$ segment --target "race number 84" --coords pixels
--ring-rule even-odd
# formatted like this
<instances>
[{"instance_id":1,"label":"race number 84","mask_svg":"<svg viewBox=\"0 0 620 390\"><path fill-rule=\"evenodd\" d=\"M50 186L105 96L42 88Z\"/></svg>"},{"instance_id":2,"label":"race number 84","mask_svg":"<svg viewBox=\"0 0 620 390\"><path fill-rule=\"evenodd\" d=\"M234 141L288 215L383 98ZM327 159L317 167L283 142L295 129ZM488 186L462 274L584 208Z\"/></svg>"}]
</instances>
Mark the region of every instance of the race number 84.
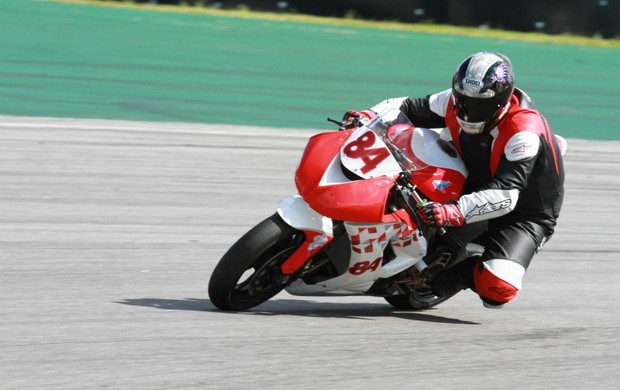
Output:
<instances>
[{"instance_id":1,"label":"race number 84","mask_svg":"<svg viewBox=\"0 0 620 390\"><path fill-rule=\"evenodd\" d=\"M390 154L388 150L382 147L372 148L376 140L376 136L374 132L368 131L358 138L344 147L343 152L347 157L354 159L361 159L364 163L360 170L365 174L374 169L384 160L390 156Z\"/></svg>"},{"instance_id":2,"label":"race number 84","mask_svg":"<svg viewBox=\"0 0 620 390\"><path fill-rule=\"evenodd\" d=\"M382 259L381 257L371 262L369 261L362 261L356 263L347 270L354 275L360 275L368 271L376 271L381 264Z\"/></svg>"}]
</instances>

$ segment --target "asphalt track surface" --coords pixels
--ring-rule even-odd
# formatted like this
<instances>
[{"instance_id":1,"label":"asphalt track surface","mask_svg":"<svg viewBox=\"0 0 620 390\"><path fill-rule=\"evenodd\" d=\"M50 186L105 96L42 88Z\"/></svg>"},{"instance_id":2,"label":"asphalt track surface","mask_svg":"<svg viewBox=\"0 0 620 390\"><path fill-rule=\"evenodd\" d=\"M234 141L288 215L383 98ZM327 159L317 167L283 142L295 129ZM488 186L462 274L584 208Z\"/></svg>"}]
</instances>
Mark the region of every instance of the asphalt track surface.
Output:
<instances>
[{"instance_id":1,"label":"asphalt track surface","mask_svg":"<svg viewBox=\"0 0 620 390\"><path fill-rule=\"evenodd\" d=\"M616 208L620 185L618 142L596 142L570 139L566 158L567 196L556 236L534 260L518 298L502 310L485 310L475 295L467 291L429 312L395 311L379 297L315 298L283 294L247 313L216 311L206 295L210 273L225 250L249 228L272 213L277 202L295 191L292 176L308 136L317 131L261 129L248 127L0 117L0 388L5 389L352 389L432 389L618 389L620 265L618 261L620 222Z\"/></svg>"}]
</instances>

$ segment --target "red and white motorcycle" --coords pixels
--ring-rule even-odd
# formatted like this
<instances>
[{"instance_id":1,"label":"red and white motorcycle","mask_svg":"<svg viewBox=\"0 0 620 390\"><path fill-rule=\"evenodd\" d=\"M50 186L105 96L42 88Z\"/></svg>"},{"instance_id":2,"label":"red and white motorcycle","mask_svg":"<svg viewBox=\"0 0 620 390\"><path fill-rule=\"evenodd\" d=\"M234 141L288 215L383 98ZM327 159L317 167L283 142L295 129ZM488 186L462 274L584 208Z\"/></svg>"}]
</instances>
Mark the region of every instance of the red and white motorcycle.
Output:
<instances>
[{"instance_id":1,"label":"red and white motorcycle","mask_svg":"<svg viewBox=\"0 0 620 390\"><path fill-rule=\"evenodd\" d=\"M428 282L439 272L470 256L479 256L485 248L474 243L466 244L442 229L429 228L418 221L415 212L416 205L425 201L445 202L459 197L468 172L456 149L434 130L414 127L404 114L394 108L378 114L366 124L350 130L321 133L310 138L296 173L295 180L299 195L284 199L277 207L277 212L251 229L230 248L214 269L209 282L209 297L215 306L224 310L246 310L267 301L284 289L292 295L371 295L384 297L388 303L400 309L428 309L451 297L436 297L429 291Z\"/></svg>"}]
</instances>

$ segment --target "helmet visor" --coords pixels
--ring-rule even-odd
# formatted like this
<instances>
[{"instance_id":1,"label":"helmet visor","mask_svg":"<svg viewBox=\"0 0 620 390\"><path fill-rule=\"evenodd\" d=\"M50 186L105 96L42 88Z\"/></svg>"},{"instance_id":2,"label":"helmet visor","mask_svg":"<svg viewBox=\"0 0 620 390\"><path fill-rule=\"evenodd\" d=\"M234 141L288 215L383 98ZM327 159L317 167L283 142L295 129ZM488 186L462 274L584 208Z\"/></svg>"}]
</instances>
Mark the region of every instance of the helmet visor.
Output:
<instances>
[{"instance_id":1,"label":"helmet visor","mask_svg":"<svg viewBox=\"0 0 620 390\"><path fill-rule=\"evenodd\" d=\"M471 97L460 94L455 94L453 100L455 113L459 119L469 122L485 122L493 118L501 106L496 99L490 98L481 98Z\"/></svg>"}]
</instances>

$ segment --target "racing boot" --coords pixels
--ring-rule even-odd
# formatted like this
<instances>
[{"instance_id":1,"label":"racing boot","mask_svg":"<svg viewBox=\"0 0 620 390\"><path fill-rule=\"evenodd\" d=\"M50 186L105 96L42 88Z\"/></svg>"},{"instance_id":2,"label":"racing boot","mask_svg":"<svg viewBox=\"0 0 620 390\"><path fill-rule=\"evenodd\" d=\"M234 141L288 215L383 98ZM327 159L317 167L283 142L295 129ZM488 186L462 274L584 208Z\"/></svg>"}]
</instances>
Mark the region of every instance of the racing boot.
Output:
<instances>
[{"instance_id":1,"label":"racing boot","mask_svg":"<svg viewBox=\"0 0 620 390\"><path fill-rule=\"evenodd\" d=\"M469 288L473 290L473 274L475 266L476 266L478 257L470 257L450 268L441 272L432 279L431 286L433 294L440 298L452 296L462 290Z\"/></svg>"}]
</instances>

